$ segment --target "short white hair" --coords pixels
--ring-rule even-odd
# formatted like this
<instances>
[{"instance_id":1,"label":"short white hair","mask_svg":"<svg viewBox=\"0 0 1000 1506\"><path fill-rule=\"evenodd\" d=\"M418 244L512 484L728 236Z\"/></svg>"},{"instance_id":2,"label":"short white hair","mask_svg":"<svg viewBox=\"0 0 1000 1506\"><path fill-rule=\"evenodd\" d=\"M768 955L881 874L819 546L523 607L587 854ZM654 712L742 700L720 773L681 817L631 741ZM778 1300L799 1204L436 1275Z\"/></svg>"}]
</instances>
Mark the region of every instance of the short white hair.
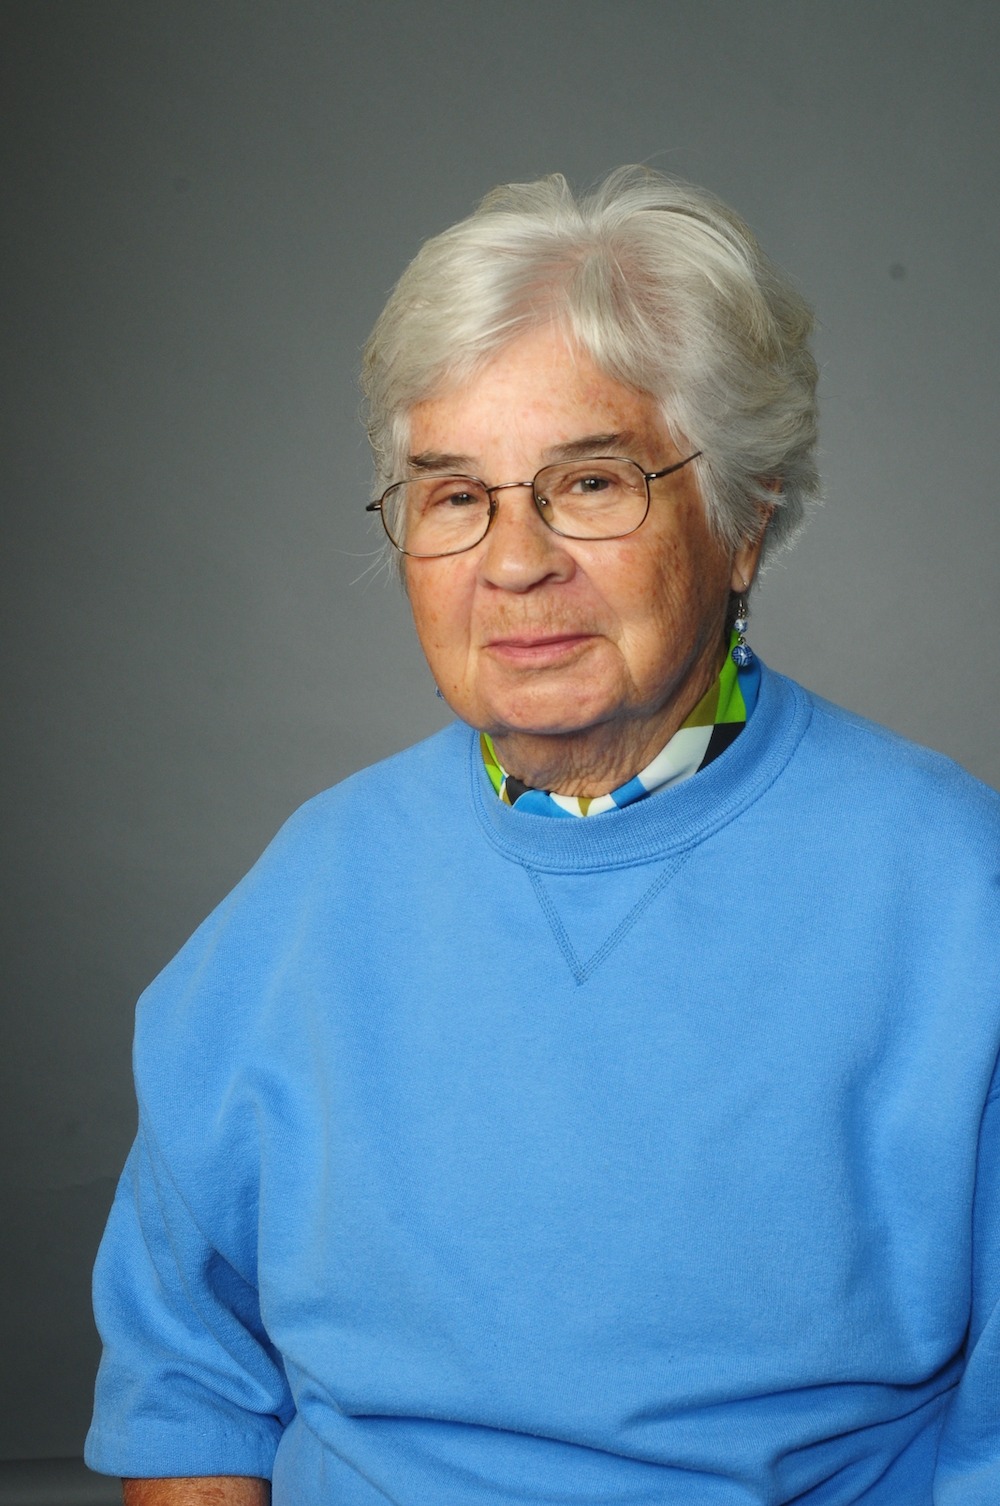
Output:
<instances>
[{"instance_id":1,"label":"short white hair","mask_svg":"<svg viewBox=\"0 0 1000 1506\"><path fill-rule=\"evenodd\" d=\"M760 533L762 508L774 509L764 546L770 552L789 543L803 523L806 505L818 496L816 364L808 344L813 325L811 310L789 281L765 256L748 226L711 193L644 168L623 167L585 197L575 198L562 174L494 189L471 216L425 243L392 292L365 348L363 374L369 432L380 490L405 474L409 412L416 403L458 386L504 347L530 330L555 321L610 376L657 399L671 432L704 454L698 472L708 517L717 535L733 546Z\"/></svg>"}]
</instances>

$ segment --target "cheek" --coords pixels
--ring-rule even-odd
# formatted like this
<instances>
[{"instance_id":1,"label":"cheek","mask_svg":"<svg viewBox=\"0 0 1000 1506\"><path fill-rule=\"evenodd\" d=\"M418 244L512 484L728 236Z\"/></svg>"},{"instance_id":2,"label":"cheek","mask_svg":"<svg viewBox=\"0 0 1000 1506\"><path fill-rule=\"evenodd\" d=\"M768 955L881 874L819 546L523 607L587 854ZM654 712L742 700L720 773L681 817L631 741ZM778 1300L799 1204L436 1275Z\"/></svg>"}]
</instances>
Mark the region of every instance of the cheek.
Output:
<instances>
[{"instance_id":1,"label":"cheek","mask_svg":"<svg viewBox=\"0 0 1000 1506\"><path fill-rule=\"evenodd\" d=\"M655 563L644 557L624 562L619 574L615 598L619 606L619 619L629 635L650 636L662 635L664 629L676 626L678 618L684 616L687 574L683 552L675 541L666 541L657 552Z\"/></svg>"},{"instance_id":2,"label":"cheek","mask_svg":"<svg viewBox=\"0 0 1000 1506\"><path fill-rule=\"evenodd\" d=\"M666 540L660 555L661 563L660 576L664 598L678 610L695 619L714 616L720 605L727 600L731 567L729 550L710 531L700 513L700 503L696 503L697 514L683 519L675 535ZM692 621L692 631L696 630L696 622Z\"/></svg>"},{"instance_id":3,"label":"cheek","mask_svg":"<svg viewBox=\"0 0 1000 1506\"><path fill-rule=\"evenodd\" d=\"M626 562L618 576L615 598L622 649L640 676L644 671L659 674L672 667L698 652L720 629L728 598L728 565L715 547L696 553L685 547L685 542L675 538L662 541L654 567L648 561L634 560L631 569Z\"/></svg>"},{"instance_id":4,"label":"cheek","mask_svg":"<svg viewBox=\"0 0 1000 1506\"><path fill-rule=\"evenodd\" d=\"M406 587L417 635L427 655L445 656L463 650L469 635L470 609L462 582L451 578L451 573L438 569L428 570L409 564L406 573Z\"/></svg>"}]
</instances>

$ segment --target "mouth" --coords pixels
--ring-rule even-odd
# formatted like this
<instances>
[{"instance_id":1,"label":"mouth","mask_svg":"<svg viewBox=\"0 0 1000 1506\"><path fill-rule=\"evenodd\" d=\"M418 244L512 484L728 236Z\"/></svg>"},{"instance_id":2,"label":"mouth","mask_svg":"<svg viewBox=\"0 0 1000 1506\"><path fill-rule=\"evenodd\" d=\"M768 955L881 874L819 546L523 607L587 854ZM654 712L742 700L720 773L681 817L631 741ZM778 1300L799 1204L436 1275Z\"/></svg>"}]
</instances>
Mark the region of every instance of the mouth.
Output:
<instances>
[{"instance_id":1,"label":"mouth","mask_svg":"<svg viewBox=\"0 0 1000 1506\"><path fill-rule=\"evenodd\" d=\"M559 663L571 657L594 641L591 633L560 633L556 634L529 634L504 636L488 641L485 648L492 657L512 666L543 667Z\"/></svg>"}]
</instances>

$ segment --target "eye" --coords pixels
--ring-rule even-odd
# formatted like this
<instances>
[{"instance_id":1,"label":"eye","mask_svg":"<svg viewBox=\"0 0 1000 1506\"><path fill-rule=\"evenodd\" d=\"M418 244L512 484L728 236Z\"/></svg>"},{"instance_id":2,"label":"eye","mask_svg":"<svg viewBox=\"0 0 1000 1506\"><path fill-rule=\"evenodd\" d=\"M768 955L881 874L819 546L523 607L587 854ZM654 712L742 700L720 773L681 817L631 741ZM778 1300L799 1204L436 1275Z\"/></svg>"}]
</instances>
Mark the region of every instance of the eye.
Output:
<instances>
[{"instance_id":1,"label":"eye","mask_svg":"<svg viewBox=\"0 0 1000 1506\"><path fill-rule=\"evenodd\" d=\"M605 474L595 473L576 476L572 489L583 495L592 495L605 490L614 484L613 479Z\"/></svg>"},{"instance_id":2,"label":"eye","mask_svg":"<svg viewBox=\"0 0 1000 1506\"><path fill-rule=\"evenodd\" d=\"M482 489L476 486L470 478L458 477L428 478L420 483L419 502L421 511L439 511L458 510L488 504L488 498Z\"/></svg>"},{"instance_id":3,"label":"eye","mask_svg":"<svg viewBox=\"0 0 1000 1506\"><path fill-rule=\"evenodd\" d=\"M621 494L629 485L629 470L615 459L597 459L571 463L547 468L540 474L539 479L544 494L552 503L568 505L589 502L605 504Z\"/></svg>"}]
</instances>

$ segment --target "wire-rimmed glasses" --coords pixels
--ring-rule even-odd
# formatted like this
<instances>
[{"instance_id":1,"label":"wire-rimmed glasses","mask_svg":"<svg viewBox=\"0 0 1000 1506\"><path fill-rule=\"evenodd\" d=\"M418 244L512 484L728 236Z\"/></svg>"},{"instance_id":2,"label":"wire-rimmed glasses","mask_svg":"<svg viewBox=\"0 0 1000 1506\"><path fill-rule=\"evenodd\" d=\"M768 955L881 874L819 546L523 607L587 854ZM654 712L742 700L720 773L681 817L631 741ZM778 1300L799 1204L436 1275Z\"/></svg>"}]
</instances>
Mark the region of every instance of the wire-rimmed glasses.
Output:
<instances>
[{"instance_id":1,"label":"wire-rimmed glasses","mask_svg":"<svg viewBox=\"0 0 1000 1506\"><path fill-rule=\"evenodd\" d=\"M365 510L379 513L391 544L403 554L418 558L438 558L474 549L486 536L498 511L497 493L511 488L530 488L538 516L557 535L571 539L598 541L622 538L636 531L644 522L650 508L650 483L680 470L703 453L699 451L663 469L646 473L638 463L622 457L599 457L548 465L539 470L532 480L490 486L476 477L451 473L421 475L394 483Z\"/></svg>"}]
</instances>

